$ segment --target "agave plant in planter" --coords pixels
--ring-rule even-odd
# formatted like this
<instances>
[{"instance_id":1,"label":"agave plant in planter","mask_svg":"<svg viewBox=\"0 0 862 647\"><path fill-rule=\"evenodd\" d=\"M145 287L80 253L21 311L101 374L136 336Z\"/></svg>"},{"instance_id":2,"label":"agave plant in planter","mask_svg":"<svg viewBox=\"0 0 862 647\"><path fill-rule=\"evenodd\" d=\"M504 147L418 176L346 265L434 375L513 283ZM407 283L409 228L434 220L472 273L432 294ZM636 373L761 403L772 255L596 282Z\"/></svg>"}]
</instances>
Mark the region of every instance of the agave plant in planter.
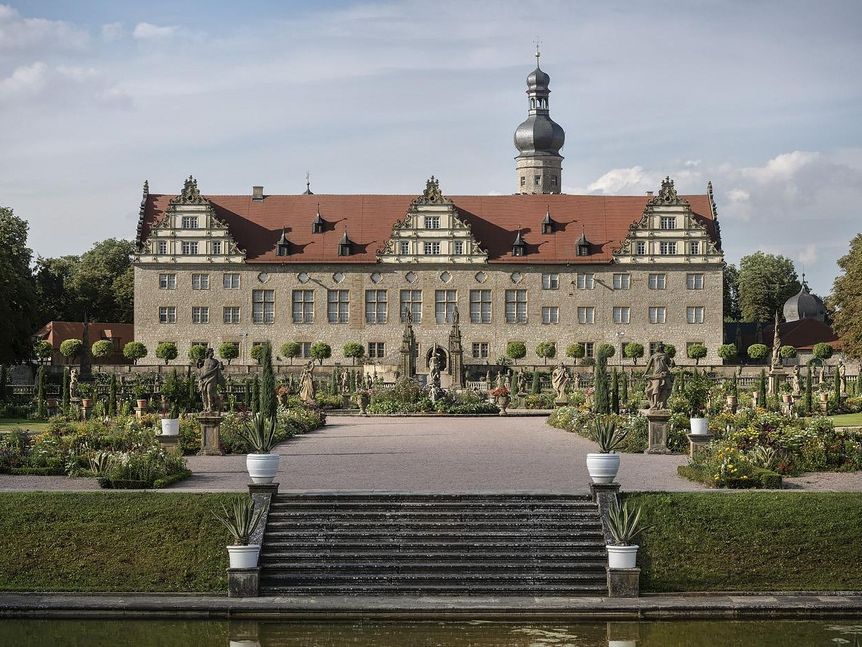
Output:
<instances>
[{"instance_id":1,"label":"agave plant in planter","mask_svg":"<svg viewBox=\"0 0 862 647\"><path fill-rule=\"evenodd\" d=\"M173 403L168 411L163 413L161 420L162 435L167 436L177 436L179 432L180 413L178 404Z\"/></svg>"},{"instance_id":2,"label":"agave plant in planter","mask_svg":"<svg viewBox=\"0 0 862 647\"><path fill-rule=\"evenodd\" d=\"M620 506L618 501L615 501L608 514L608 527L613 539L613 543L606 546L608 554L608 564L610 569L628 569L635 568L638 545L632 543L635 537L645 530L640 523L641 507L630 509L627 501Z\"/></svg>"},{"instance_id":3,"label":"agave plant in planter","mask_svg":"<svg viewBox=\"0 0 862 647\"><path fill-rule=\"evenodd\" d=\"M258 526L262 516L262 510L256 510L252 499L248 496L241 496L234 500L229 509L222 504L221 512L213 512L214 517L226 527L232 538L232 544L228 546L230 568L256 568L260 549L260 544L249 545L250 536Z\"/></svg>"},{"instance_id":4,"label":"agave plant in planter","mask_svg":"<svg viewBox=\"0 0 862 647\"><path fill-rule=\"evenodd\" d=\"M612 419L598 417L593 422L593 436L599 447L599 453L588 453L586 461L589 474L594 483L606 484L613 483L619 470L620 456L615 451L622 443L628 435L628 430L617 428L616 424Z\"/></svg>"},{"instance_id":5,"label":"agave plant in planter","mask_svg":"<svg viewBox=\"0 0 862 647\"><path fill-rule=\"evenodd\" d=\"M276 433L276 419L267 417L260 413L255 413L244 425L244 436L252 450L247 456L246 462L248 474L254 484L267 484L272 483L277 473L280 455L271 451L277 442Z\"/></svg>"}]
</instances>

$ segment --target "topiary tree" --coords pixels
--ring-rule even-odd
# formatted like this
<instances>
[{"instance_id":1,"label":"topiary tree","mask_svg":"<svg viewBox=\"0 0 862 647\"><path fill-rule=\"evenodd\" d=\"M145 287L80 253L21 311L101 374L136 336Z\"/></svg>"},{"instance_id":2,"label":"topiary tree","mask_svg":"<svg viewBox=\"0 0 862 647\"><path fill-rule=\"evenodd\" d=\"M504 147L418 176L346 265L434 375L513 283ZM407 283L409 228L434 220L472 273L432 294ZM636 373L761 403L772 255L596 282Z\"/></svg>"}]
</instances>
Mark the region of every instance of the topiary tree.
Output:
<instances>
[{"instance_id":1,"label":"topiary tree","mask_svg":"<svg viewBox=\"0 0 862 647\"><path fill-rule=\"evenodd\" d=\"M310 351L311 357L318 360L320 365L322 365L323 361L331 357L332 351L331 347L329 344L322 342L316 342L311 346Z\"/></svg>"},{"instance_id":2,"label":"topiary tree","mask_svg":"<svg viewBox=\"0 0 862 647\"><path fill-rule=\"evenodd\" d=\"M83 343L82 340L76 339L65 339L60 345L60 352L67 360L71 361L79 355L83 347Z\"/></svg>"},{"instance_id":3,"label":"topiary tree","mask_svg":"<svg viewBox=\"0 0 862 647\"><path fill-rule=\"evenodd\" d=\"M113 354L114 347L112 342L107 340L100 340L93 343L91 350L93 358L104 360Z\"/></svg>"},{"instance_id":4,"label":"topiary tree","mask_svg":"<svg viewBox=\"0 0 862 647\"><path fill-rule=\"evenodd\" d=\"M35 357L39 360L40 364L44 364L45 361L51 357L53 350L52 344L45 340L37 340L34 345L33 350Z\"/></svg>"},{"instance_id":5,"label":"topiary tree","mask_svg":"<svg viewBox=\"0 0 862 647\"><path fill-rule=\"evenodd\" d=\"M791 359L797 357L797 351L793 346L789 345L783 345L779 350L779 354L781 358L787 359Z\"/></svg>"},{"instance_id":6,"label":"topiary tree","mask_svg":"<svg viewBox=\"0 0 862 647\"><path fill-rule=\"evenodd\" d=\"M138 360L147 356L148 352L147 348L142 342L132 341L124 345L123 354L127 359L131 359L136 366Z\"/></svg>"},{"instance_id":7,"label":"topiary tree","mask_svg":"<svg viewBox=\"0 0 862 647\"><path fill-rule=\"evenodd\" d=\"M506 356L513 361L524 358L526 355L526 344L521 341L508 341L506 348Z\"/></svg>"},{"instance_id":8,"label":"topiary tree","mask_svg":"<svg viewBox=\"0 0 862 647\"><path fill-rule=\"evenodd\" d=\"M260 383L260 403L259 410L265 417L274 419L276 414L277 404L275 391L276 387L272 361L272 353L270 344L267 343L262 345L263 349L260 362L262 367Z\"/></svg>"},{"instance_id":9,"label":"topiary tree","mask_svg":"<svg viewBox=\"0 0 862 647\"><path fill-rule=\"evenodd\" d=\"M628 342L624 348L624 355L625 357L633 360L634 365L637 365L637 360L645 355L644 345L634 342Z\"/></svg>"},{"instance_id":10,"label":"topiary tree","mask_svg":"<svg viewBox=\"0 0 862 647\"><path fill-rule=\"evenodd\" d=\"M719 346L718 351L718 355L722 360L730 362L736 359L738 355L736 344L733 343L729 344L724 344Z\"/></svg>"},{"instance_id":11,"label":"topiary tree","mask_svg":"<svg viewBox=\"0 0 862 647\"><path fill-rule=\"evenodd\" d=\"M615 356L615 348L612 344L606 343L601 343L597 348L595 353L597 358L602 355L606 360L611 357Z\"/></svg>"},{"instance_id":12,"label":"topiary tree","mask_svg":"<svg viewBox=\"0 0 862 647\"><path fill-rule=\"evenodd\" d=\"M264 344L259 343L252 346L250 353L251 358L260 364L263 353L263 348Z\"/></svg>"},{"instance_id":13,"label":"topiary tree","mask_svg":"<svg viewBox=\"0 0 862 647\"><path fill-rule=\"evenodd\" d=\"M699 365L699 360L707 356L707 350L705 346L701 344L690 344L687 349L687 354L690 359L694 359L696 363L696 366Z\"/></svg>"},{"instance_id":14,"label":"topiary tree","mask_svg":"<svg viewBox=\"0 0 862 647\"><path fill-rule=\"evenodd\" d=\"M196 363L205 359L207 352L207 346L200 344L193 344L189 349L188 356L191 361L196 364Z\"/></svg>"},{"instance_id":15,"label":"topiary tree","mask_svg":"<svg viewBox=\"0 0 862 647\"><path fill-rule=\"evenodd\" d=\"M290 360L290 364L292 365L293 359L299 356L301 352L301 346L299 342L291 341L292 342L287 342L282 345L280 351L282 356Z\"/></svg>"},{"instance_id":16,"label":"topiary tree","mask_svg":"<svg viewBox=\"0 0 862 647\"><path fill-rule=\"evenodd\" d=\"M219 357L227 362L230 367L230 365L232 360L237 358L239 355L239 345L234 342L223 342L219 347Z\"/></svg>"},{"instance_id":17,"label":"topiary tree","mask_svg":"<svg viewBox=\"0 0 862 647\"><path fill-rule=\"evenodd\" d=\"M166 366L169 361L175 360L178 356L178 352L176 344L173 342L162 342L158 344L155 354L157 358L164 360Z\"/></svg>"},{"instance_id":18,"label":"topiary tree","mask_svg":"<svg viewBox=\"0 0 862 647\"><path fill-rule=\"evenodd\" d=\"M665 354L671 359L675 358L676 352L676 347L671 344L664 344Z\"/></svg>"},{"instance_id":19,"label":"topiary tree","mask_svg":"<svg viewBox=\"0 0 862 647\"><path fill-rule=\"evenodd\" d=\"M553 359L556 354L556 347L555 342L547 341L545 342L541 342L537 345L536 350L537 356L543 359L545 365L547 365L547 359Z\"/></svg>"},{"instance_id":20,"label":"topiary tree","mask_svg":"<svg viewBox=\"0 0 862 647\"><path fill-rule=\"evenodd\" d=\"M343 348L343 354L345 358L351 359L354 366L356 365L356 360L364 357L365 349L361 343L355 342L347 342Z\"/></svg>"},{"instance_id":21,"label":"topiary tree","mask_svg":"<svg viewBox=\"0 0 862 647\"><path fill-rule=\"evenodd\" d=\"M764 359L767 355L769 350L767 346L763 344L751 344L747 350L748 357L754 360L760 360Z\"/></svg>"},{"instance_id":22,"label":"topiary tree","mask_svg":"<svg viewBox=\"0 0 862 647\"><path fill-rule=\"evenodd\" d=\"M832 357L833 353L833 349L831 345L827 343L821 342L822 343L815 344L812 350L814 357L821 360L826 360Z\"/></svg>"},{"instance_id":23,"label":"topiary tree","mask_svg":"<svg viewBox=\"0 0 862 647\"><path fill-rule=\"evenodd\" d=\"M581 359L585 357L585 345L582 343L575 343L569 345L566 350L566 356L575 359Z\"/></svg>"}]
</instances>

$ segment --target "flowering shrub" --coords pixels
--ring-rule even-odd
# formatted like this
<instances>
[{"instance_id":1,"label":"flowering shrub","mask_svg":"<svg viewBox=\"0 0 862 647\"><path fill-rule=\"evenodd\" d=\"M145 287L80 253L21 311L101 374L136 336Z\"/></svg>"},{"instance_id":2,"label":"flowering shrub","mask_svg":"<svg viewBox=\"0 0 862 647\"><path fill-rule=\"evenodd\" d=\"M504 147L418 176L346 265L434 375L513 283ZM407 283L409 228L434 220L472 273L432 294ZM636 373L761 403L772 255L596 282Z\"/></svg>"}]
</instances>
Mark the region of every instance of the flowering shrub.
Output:
<instances>
[{"instance_id":1,"label":"flowering shrub","mask_svg":"<svg viewBox=\"0 0 862 647\"><path fill-rule=\"evenodd\" d=\"M616 451L627 453L641 453L648 447L648 423L645 417L640 416L618 415L613 414L601 415L583 411L576 407L557 407L549 417L548 424L552 426L576 433L595 442L593 421L598 417L613 421L619 429L628 431L624 442L618 447Z\"/></svg>"}]
</instances>

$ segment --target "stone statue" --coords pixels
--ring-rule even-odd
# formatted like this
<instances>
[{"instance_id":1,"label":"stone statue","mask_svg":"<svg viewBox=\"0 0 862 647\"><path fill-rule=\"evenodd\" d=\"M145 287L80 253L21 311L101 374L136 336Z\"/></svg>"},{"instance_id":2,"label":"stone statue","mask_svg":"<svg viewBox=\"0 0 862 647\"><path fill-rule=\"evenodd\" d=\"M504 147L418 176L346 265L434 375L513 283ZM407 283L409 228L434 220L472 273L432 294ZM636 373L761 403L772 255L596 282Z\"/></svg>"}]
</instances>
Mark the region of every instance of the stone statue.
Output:
<instances>
[{"instance_id":1,"label":"stone statue","mask_svg":"<svg viewBox=\"0 0 862 647\"><path fill-rule=\"evenodd\" d=\"M670 368L670 361L664 349L664 344L659 343L656 350L650 358L645 369L644 375L648 382L646 389L646 394L649 401L649 410L667 410L667 401L671 393L673 380Z\"/></svg>"},{"instance_id":2,"label":"stone statue","mask_svg":"<svg viewBox=\"0 0 862 647\"><path fill-rule=\"evenodd\" d=\"M517 378L517 388L519 394L526 394L527 388L527 380L524 370L519 370Z\"/></svg>"},{"instance_id":3,"label":"stone statue","mask_svg":"<svg viewBox=\"0 0 862 647\"><path fill-rule=\"evenodd\" d=\"M846 394L847 390L847 383L846 366L843 359L839 359L837 369L839 377L840 387L840 394Z\"/></svg>"},{"instance_id":4,"label":"stone statue","mask_svg":"<svg viewBox=\"0 0 862 647\"><path fill-rule=\"evenodd\" d=\"M341 393L345 395L349 393L349 377L347 369L342 369L339 376L340 388Z\"/></svg>"},{"instance_id":5,"label":"stone statue","mask_svg":"<svg viewBox=\"0 0 862 647\"><path fill-rule=\"evenodd\" d=\"M801 392L801 380L800 367L798 364L794 367L794 371L792 377L792 393L798 396Z\"/></svg>"},{"instance_id":6,"label":"stone statue","mask_svg":"<svg viewBox=\"0 0 862 647\"><path fill-rule=\"evenodd\" d=\"M457 306L456 304L453 308L452 319L452 324L456 326L459 325L460 319L459 311Z\"/></svg>"},{"instance_id":7,"label":"stone statue","mask_svg":"<svg viewBox=\"0 0 862 647\"><path fill-rule=\"evenodd\" d=\"M209 413L220 413L221 409L221 399L218 392L218 386L226 384L222 372L222 363L214 358L214 353L212 348L208 348L204 359L198 361L198 382L203 404L203 411Z\"/></svg>"},{"instance_id":8,"label":"stone statue","mask_svg":"<svg viewBox=\"0 0 862 647\"><path fill-rule=\"evenodd\" d=\"M314 360L309 360L302 372L300 379L300 399L305 403L311 405L316 405L315 392L315 387L313 378L314 364Z\"/></svg>"},{"instance_id":9,"label":"stone statue","mask_svg":"<svg viewBox=\"0 0 862 647\"><path fill-rule=\"evenodd\" d=\"M498 372L496 380L496 386L497 388L501 388L505 386L503 374L502 370Z\"/></svg>"},{"instance_id":10,"label":"stone statue","mask_svg":"<svg viewBox=\"0 0 862 647\"><path fill-rule=\"evenodd\" d=\"M779 315L776 310L775 316L773 342L771 365L771 369L780 369L782 366L782 362L780 356L781 341Z\"/></svg>"},{"instance_id":11,"label":"stone statue","mask_svg":"<svg viewBox=\"0 0 862 647\"><path fill-rule=\"evenodd\" d=\"M554 369L552 376L552 383L553 387L556 392L556 400L562 402L567 400L567 389L570 379L568 371L562 362Z\"/></svg>"},{"instance_id":12,"label":"stone statue","mask_svg":"<svg viewBox=\"0 0 862 647\"><path fill-rule=\"evenodd\" d=\"M77 396L78 388L78 369L73 367L70 371L69 394L70 399L71 399Z\"/></svg>"},{"instance_id":13,"label":"stone statue","mask_svg":"<svg viewBox=\"0 0 862 647\"><path fill-rule=\"evenodd\" d=\"M822 389L826 382L825 375L825 364L821 364L818 373L818 384Z\"/></svg>"},{"instance_id":14,"label":"stone statue","mask_svg":"<svg viewBox=\"0 0 862 647\"><path fill-rule=\"evenodd\" d=\"M410 326L414 323L414 321L411 308L409 306L405 306L404 311L404 320L407 325Z\"/></svg>"},{"instance_id":15,"label":"stone statue","mask_svg":"<svg viewBox=\"0 0 862 647\"><path fill-rule=\"evenodd\" d=\"M429 382L428 386L431 402L436 403L437 399L444 395L441 385L441 377L439 361L437 355L437 346L435 343L429 361Z\"/></svg>"}]
</instances>

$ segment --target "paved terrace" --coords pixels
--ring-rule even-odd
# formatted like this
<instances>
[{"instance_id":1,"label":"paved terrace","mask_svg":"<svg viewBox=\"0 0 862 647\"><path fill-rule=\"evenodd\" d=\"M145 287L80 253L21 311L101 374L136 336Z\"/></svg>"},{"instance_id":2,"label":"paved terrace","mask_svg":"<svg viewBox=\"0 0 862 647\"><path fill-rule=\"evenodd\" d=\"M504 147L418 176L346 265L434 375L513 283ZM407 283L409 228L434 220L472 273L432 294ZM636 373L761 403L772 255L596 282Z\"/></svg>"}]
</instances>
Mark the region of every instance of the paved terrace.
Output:
<instances>
[{"instance_id":1,"label":"paved terrace","mask_svg":"<svg viewBox=\"0 0 862 647\"><path fill-rule=\"evenodd\" d=\"M282 455L278 479L281 491L322 491L477 492L546 492L575 493L588 491L589 478L585 466L586 454L597 449L595 444L577 435L547 426L543 417L375 417L329 416L327 427L281 444L276 450ZM686 455L661 455L623 454L619 478L624 491L689 491L705 489L701 485L676 476L676 467L687 462ZM173 491L243 491L248 481L244 456L193 457L187 459L194 476L169 489ZM0 490L99 490L95 479L0 475ZM862 474L821 473L784 480L791 489L862 491Z\"/></svg>"}]
</instances>

